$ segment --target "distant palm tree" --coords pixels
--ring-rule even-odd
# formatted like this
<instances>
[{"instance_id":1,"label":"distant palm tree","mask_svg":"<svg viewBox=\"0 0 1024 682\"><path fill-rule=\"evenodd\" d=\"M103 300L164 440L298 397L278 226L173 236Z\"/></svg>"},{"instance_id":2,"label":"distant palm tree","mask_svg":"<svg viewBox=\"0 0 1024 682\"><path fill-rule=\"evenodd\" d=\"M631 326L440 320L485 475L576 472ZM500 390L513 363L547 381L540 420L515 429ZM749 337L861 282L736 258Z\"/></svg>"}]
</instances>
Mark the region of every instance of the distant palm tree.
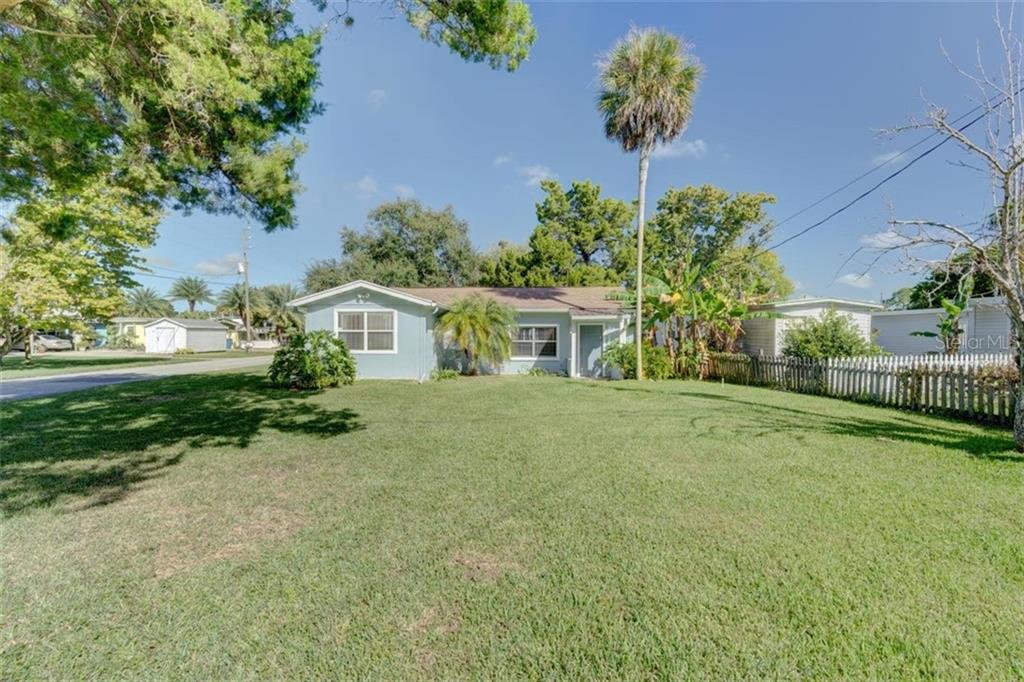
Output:
<instances>
[{"instance_id":1,"label":"distant palm tree","mask_svg":"<svg viewBox=\"0 0 1024 682\"><path fill-rule=\"evenodd\" d=\"M202 278L189 276L177 279L173 284L170 290L169 297L172 299L183 300L187 302L189 312L193 312L197 303L202 303L213 302L213 295L207 283Z\"/></svg>"},{"instance_id":2,"label":"distant palm tree","mask_svg":"<svg viewBox=\"0 0 1024 682\"><path fill-rule=\"evenodd\" d=\"M511 331L515 323L515 311L510 307L481 294L475 294L455 300L439 318L435 328L435 335L439 343L454 342L467 356L469 374L477 374L482 360L492 366L498 366L511 355Z\"/></svg>"},{"instance_id":3,"label":"distant palm tree","mask_svg":"<svg viewBox=\"0 0 1024 682\"><path fill-rule=\"evenodd\" d=\"M603 117L606 137L619 141L625 152L639 151L639 169L636 285L637 290L635 327L638 380L643 378L641 347L643 258L646 182L650 157L657 144L670 142L682 133L689 120L702 69L699 63L688 51L688 47L676 36L659 30L634 28L608 52L599 65L601 86L597 106Z\"/></svg>"},{"instance_id":4,"label":"distant palm tree","mask_svg":"<svg viewBox=\"0 0 1024 682\"><path fill-rule=\"evenodd\" d=\"M290 331L301 331L303 327L303 319L296 309L288 305L289 301L299 297L301 293L299 289L291 284L278 284L263 287L259 290L262 306L262 312L267 322L273 327L275 336L282 343Z\"/></svg>"},{"instance_id":5,"label":"distant palm tree","mask_svg":"<svg viewBox=\"0 0 1024 682\"><path fill-rule=\"evenodd\" d=\"M243 284L235 284L221 292L217 299L216 306L217 312L224 315L237 316L242 320L244 326L246 325L245 292ZM265 310L266 306L262 290L258 288L250 288L250 309L252 313L252 318L249 322L255 325L265 320Z\"/></svg>"},{"instance_id":6,"label":"distant palm tree","mask_svg":"<svg viewBox=\"0 0 1024 682\"><path fill-rule=\"evenodd\" d=\"M135 317L164 317L172 315L174 311L172 305L154 289L147 287L134 288L128 292L123 310L124 315Z\"/></svg>"}]
</instances>

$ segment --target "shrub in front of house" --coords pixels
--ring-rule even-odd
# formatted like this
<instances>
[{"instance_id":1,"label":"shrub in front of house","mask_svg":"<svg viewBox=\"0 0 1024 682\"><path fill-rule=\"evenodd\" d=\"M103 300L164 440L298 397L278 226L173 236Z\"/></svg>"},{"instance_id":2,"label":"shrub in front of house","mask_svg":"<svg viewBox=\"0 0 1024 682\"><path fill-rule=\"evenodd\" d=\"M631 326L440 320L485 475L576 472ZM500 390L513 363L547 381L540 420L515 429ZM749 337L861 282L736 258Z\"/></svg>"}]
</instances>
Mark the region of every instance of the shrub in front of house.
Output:
<instances>
[{"instance_id":1,"label":"shrub in front of house","mask_svg":"<svg viewBox=\"0 0 1024 682\"><path fill-rule=\"evenodd\" d=\"M454 380L459 378L459 373L455 369L447 368L436 368L431 373L430 377L432 381L441 381Z\"/></svg>"},{"instance_id":2,"label":"shrub in front of house","mask_svg":"<svg viewBox=\"0 0 1024 682\"><path fill-rule=\"evenodd\" d=\"M662 346L654 346L645 342L642 346L645 378L653 380L665 380L673 377L673 367L667 349ZM636 349L633 343L619 343L613 344L607 348L602 355L602 361L608 366L616 368L620 371L625 379L636 379Z\"/></svg>"},{"instance_id":3,"label":"shrub in front of house","mask_svg":"<svg viewBox=\"0 0 1024 682\"><path fill-rule=\"evenodd\" d=\"M782 354L791 357L810 358L854 357L877 355L882 354L882 348L866 340L850 316L828 309L819 318L807 318L793 324L786 333Z\"/></svg>"},{"instance_id":4,"label":"shrub in front of house","mask_svg":"<svg viewBox=\"0 0 1024 682\"><path fill-rule=\"evenodd\" d=\"M352 384L356 375L355 361L345 343L325 331L316 331L308 333L292 335L287 344L276 351L268 372L269 379L275 385L301 389L317 389Z\"/></svg>"}]
</instances>

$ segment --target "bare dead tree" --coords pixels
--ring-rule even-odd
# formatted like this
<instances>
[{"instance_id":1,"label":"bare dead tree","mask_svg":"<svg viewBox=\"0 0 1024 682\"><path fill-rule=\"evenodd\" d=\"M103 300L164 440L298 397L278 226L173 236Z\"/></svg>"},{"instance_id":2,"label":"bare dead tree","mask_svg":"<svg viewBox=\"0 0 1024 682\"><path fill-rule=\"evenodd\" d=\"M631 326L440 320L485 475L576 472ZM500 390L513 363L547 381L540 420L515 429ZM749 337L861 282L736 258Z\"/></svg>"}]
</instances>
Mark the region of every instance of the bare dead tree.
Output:
<instances>
[{"instance_id":1,"label":"bare dead tree","mask_svg":"<svg viewBox=\"0 0 1024 682\"><path fill-rule=\"evenodd\" d=\"M994 73L984 65L980 45L975 71L969 72L950 62L958 72L970 81L979 93L977 114L960 126L951 122L945 109L931 104L926 120L913 123L903 129L929 129L960 147L971 160L957 164L967 169L982 169L990 181L992 212L988 219L973 223L959 224L931 219L892 220L887 244L881 250L891 253L896 252L905 265L938 273L958 274L984 273L990 277L1009 314L1018 368L1024 371L1024 274L1021 267L1024 254L1024 231L1021 226L1024 209L1024 109L1021 96L1024 89L1024 44L1014 29L1014 7L1011 3L1008 10L997 9L995 20L1000 58ZM1017 449L1024 452L1024 381L1018 384L1014 424L1014 436ZM1002 13L1009 13L1004 23Z\"/></svg>"}]
</instances>

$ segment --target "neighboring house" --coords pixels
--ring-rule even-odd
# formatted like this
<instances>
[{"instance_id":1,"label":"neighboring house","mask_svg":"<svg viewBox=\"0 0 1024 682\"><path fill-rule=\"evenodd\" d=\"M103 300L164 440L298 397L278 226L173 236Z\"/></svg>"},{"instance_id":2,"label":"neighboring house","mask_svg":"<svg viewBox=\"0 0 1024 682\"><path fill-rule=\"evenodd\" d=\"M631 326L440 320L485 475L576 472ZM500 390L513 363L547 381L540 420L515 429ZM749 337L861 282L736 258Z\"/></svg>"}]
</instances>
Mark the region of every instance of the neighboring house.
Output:
<instances>
[{"instance_id":1,"label":"neighboring house","mask_svg":"<svg viewBox=\"0 0 1024 682\"><path fill-rule=\"evenodd\" d=\"M231 347L238 349L243 348L246 340L246 332L244 323L241 317L221 317L217 319L228 328L228 337L231 343ZM273 333L273 328L266 326L252 326L252 347L258 349L269 349L276 348L279 344Z\"/></svg>"},{"instance_id":2,"label":"neighboring house","mask_svg":"<svg viewBox=\"0 0 1024 682\"><path fill-rule=\"evenodd\" d=\"M229 347L228 328L218 320L212 319L159 318L144 325L144 343L146 353L172 353L178 350L187 349L197 352L219 351Z\"/></svg>"},{"instance_id":3,"label":"neighboring house","mask_svg":"<svg viewBox=\"0 0 1024 682\"><path fill-rule=\"evenodd\" d=\"M884 350L895 355L914 355L943 352L943 345L940 339L911 335L919 331L936 332L938 321L946 312L941 308L879 311L872 314L871 324L876 333L876 341ZM963 332L961 339L961 353L1008 353L1012 349L1010 320L1001 299L994 297L978 297L970 300L967 310L962 314L960 322Z\"/></svg>"},{"instance_id":4,"label":"neighboring house","mask_svg":"<svg viewBox=\"0 0 1024 682\"><path fill-rule=\"evenodd\" d=\"M786 332L791 325L805 318L819 318L827 310L834 310L850 317L866 341L872 341L872 314L882 309L882 305L864 301L836 298L809 298L803 298L769 303L750 307L751 311L772 315L768 317L758 317L742 321L742 351L749 355L775 356L781 354L784 346Z\"/></svg>"},{"instance_id":5,"label":"neighboring house","mask_svg":"<svg viewBox=\"0 0 1024 682\"><path fill-rule=\"evenodd\" d=\"M435 368L457 366L463 356L457 350L435 343L434 320L455 300L478 292L515 308L519 326L514 330L512 358L491 371L499 373L521 373L535 368L576 376L601 376L604 371L600 358L604 348L611 343L632 338L627 326L628 314L617 301L607 300L610 294L622 289L610 287L497 288L479 287L451 288L420 288L386 287L364 281L354 281L344 285L298 298L289 303L304 312L306 331L326 330L344 340L356 358L358 376L365 378L398 378L424 380Z\"/></svg>"},{"instance_id":6,"label":"neighboring house","mask_svg":"<svg viewBox=\"0 0 1024 682\"><path fill-rule=\"evenodd\" d=\"M144 326L158 318L146 317L112 317L107 327L106 335L108 342L115 338L130 338L136 346L142 347L145 343L145 333Z\"/></svg>"}]
</instances>

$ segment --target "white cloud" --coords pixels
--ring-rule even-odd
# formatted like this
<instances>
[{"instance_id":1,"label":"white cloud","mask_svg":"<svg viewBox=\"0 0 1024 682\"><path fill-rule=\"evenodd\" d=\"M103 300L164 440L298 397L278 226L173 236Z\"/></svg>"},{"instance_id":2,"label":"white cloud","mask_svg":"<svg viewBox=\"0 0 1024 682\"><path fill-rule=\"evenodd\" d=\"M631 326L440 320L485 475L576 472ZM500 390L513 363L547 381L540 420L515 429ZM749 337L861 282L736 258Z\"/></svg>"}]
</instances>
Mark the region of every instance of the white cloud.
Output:
<instances>
[{"instance_id":1,"label":"white cloud","mask_svg":"<svg viewBox=\"0 0 1024 682\"><path fill-rule=\"evenodd\" d=\"M880 249L887 249L907 245L908 239L894 230L890 229L863 236L861 239L861 244L869 248Z\"/></svg>"},{"instance_id":2,"label":"white cloud","mask_svg":"<svg viewBox=\"0 0 1024 682\"><path fill-rule=\"evenodd\" d=\"M837 282L851 287L861 289L867 289L873 285L873 281L870 275L866 274L848 273L838 278Z\"/></svg>"},{"instance_id":3,"label":"white cloud","mask_svg":"<svg viewBox=\"0 0 1024 682\"><path fill-rule=\"evenodd\" d=\"M902 155L902 153L898 151L893 151L877 155L872 158L872 165L875 166L885 165L893 161Z\"/></svg>"},{"instance_id":4,"label":"white cloud","mask_svg":"<svg viewBox=\"0 0 1024 682\"><path fill-rule=\"evenodd\" d=\"M383 89L372 89L367 94L367 101L372 109L378 109L384 105L388 98L388 92Z\"/></svg>"},{"instance_id":5,"label":"white cloud","mask_svg":"<svg viewBox=\"0 0 1024 682\"><path fill-rule=\"evenodd\" d=\"M518 172L526 178L525 183L526 186L539 186L542 181L550 179L556 179L557 175L547 166L540 164L533 165L519 168Z\"/></svg>"},{"instance_id":6,"label":"white cloud","mask_svg":"<svg viewBox=\"0 0 1024 682\"><path fill-rule=\"evenodd\" d=\"M506 164L511 160L511 156L508 154L499 154L494 158L493 163L494 166L500 166Z\"/></svg>"},{"instance_id":7,"label":"white cloud","mask_svg":"<svg viewBox=\"0 0 1024 682\"><path fill-rule=\"evenodd\" d=\"M707 153L707 144L701 139L691 141L687 140L677 140L667 144L660 144L656 146L652 154L653 158L703 158Z\"/></svg>"},{"instance_id":8,"label":"white cloud","mask_svg":"<svg viewBox=\"0 0 1024 682\"><path fill-rule=\"evenodd\" d=\"M393 185L392 190L399 198L412 198L415 194L414 188L408 185L398 183Z\"/></svg>"},{"instance_id":9,"label":"white cloud","mask_svg":"<svg viewBox=\"0 0 1024 682\"><path fill-rule=\"evenodd\" d=\"M367 173L355 182L349 183L345 186L348 190L354 191L357 197L364 200L372 199L380 194L380 187L377 181L372 174Z\"/></svg>"},{"instance_id":10,"label":"white cloud","mask_svg":"<svg viewBox=\"0 0 1024 682\"><path fill-rule=\"evenodd\" d=\"M218 259L204 260L199 262L194 265L193 270L204 275L211 276L221 276L237 274L238 263L241 261L241 256L237 253L230 253Z\"/></svg>"}]
</instances>

